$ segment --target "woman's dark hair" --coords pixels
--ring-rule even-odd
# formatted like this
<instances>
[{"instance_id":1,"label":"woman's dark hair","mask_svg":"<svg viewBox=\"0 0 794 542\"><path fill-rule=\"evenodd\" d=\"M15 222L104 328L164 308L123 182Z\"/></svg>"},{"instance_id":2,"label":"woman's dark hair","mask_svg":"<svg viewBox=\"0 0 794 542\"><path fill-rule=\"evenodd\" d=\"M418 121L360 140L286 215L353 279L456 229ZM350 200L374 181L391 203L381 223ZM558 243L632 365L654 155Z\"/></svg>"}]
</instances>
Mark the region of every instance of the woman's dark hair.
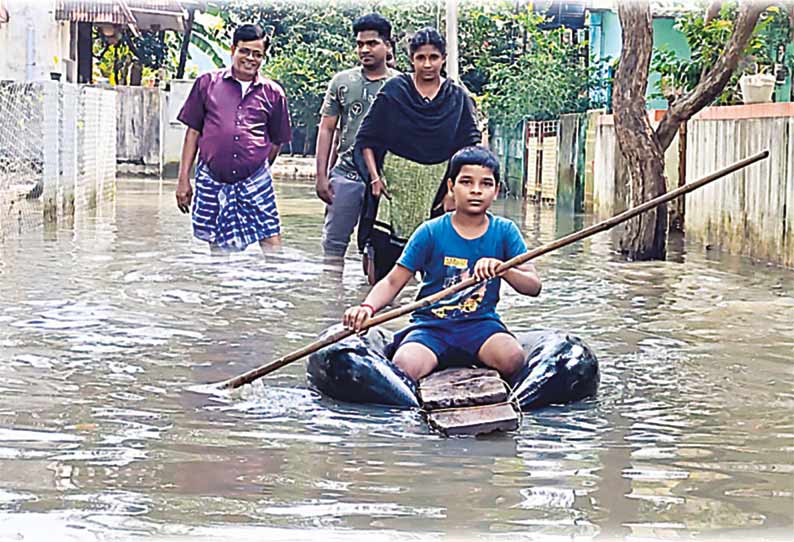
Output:
<instances>
[{"instance_id":1,"label":"woman's dark hair","mask_svg":"<svg viewBox=\"0 0 794 542\"><path fill-rule=\"evenodd\" d=\"M409 51L411 58L421 46L428 45L434 46L442 55L446 55L446 43L444 38L435 28L427 27L416 32L411 38L409 44Z\"/></svg>"},{"instance_id":2,"label":"woman's dark hair","mask_svg":"<svg viewBox=\"0 0 794 542\"><path fill-rule=\"evenodd\" d=\"M498 159L492 151L480 146L469 146L461 149L454 154L450 160L448 171L448 176L454 184L463 166L468 165L475 165L490 169L496 182L500 183L500 167Z\"/></svg>"},{"instance_id":3,"label":"woman's dark hair","mask_svg":"<svg viewBox=\"0 0 794 542\"><path fill-rule=\"evenodd\" d=\"M264 51L267 52L270 44L270 38L259 25L253 24L243 24L235 29L233 36L233 45L236 46L241 41L249 41L264 40Z\"/></svg>"},{"instance_id":4,"label":"woman's dark hair","mask_svg":"<svg viewBox=\"0 0 794 542\"><path fill-rule=\"evenodd\" d=\"M381 39L388 44L391 40L391 32L392 28L390 22L384 17L377 13L372 13L360 17L353 22L353 33L355 34L365 31L376 31Z\"/></svg>"}]
</instances>

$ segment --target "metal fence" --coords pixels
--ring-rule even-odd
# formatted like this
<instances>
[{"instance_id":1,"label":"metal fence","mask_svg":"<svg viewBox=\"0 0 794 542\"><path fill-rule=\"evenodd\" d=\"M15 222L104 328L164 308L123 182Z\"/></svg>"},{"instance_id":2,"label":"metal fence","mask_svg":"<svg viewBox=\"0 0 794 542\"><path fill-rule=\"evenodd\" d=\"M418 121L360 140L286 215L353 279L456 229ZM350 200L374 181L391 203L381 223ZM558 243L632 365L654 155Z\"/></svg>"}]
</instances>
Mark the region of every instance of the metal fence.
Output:
<instances>
[{"instance_id":1,"label":"metal fence","mask_svg":"<svg viewBox=\"0 0 794 542\"><path fill-rule=\"evenodd\" d=\"M490 144L499 159L501 167L501 175L503 183L502 194L511 197L521 198L525 196L524 145L525 122L523 121L514 126L495 125L491 137Z\"/></svg>"},{"instance_id":2,"label":"metal fence","mask_svg":"<svg viewBox=\"0 0 794 542\"><path fill-rule=\"evenodd\" d=\"M557 169L558 135L560 124L559 119L545 121L527 121L525 143L527 155L526 174L526 196L534 200L552 204L557 200Z\"/></svg>"},{"instance_id":3,"label":"metal fence","mask_svg":"<svg viewBox=\"0 0 794 542\"><path fill-rule=\"evenodd\" d=\"M108 90L47 81L32 83L0 81L0 240L40 226L47 222L68 221L95 207L113 194L116 162L116 112L115 93Z\"/></svg>"}]
</instances>

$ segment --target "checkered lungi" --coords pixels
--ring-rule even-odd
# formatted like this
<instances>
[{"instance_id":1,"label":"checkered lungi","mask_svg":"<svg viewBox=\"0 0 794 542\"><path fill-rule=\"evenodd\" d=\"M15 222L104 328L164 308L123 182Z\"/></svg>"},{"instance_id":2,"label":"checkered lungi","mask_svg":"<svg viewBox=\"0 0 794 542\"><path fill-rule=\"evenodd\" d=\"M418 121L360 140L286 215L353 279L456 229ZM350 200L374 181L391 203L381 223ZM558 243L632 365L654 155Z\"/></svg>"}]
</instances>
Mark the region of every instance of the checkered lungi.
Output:
<instances>
[{"instance_id":1,"label":"checkered lungi","mask_svg":"<svg viewBox=\"0 0 794 542\"><path fill-rule=\"evenodd\" d=\"M222 183L213 179L211 171L203 162L199 162L196 169L196 192L192 215L193 231L196 238L230 251L242 251L249 245L266 238L280 234L280 218L277 209L269 163L266 159L262 166L248 178L234 183Z\"/></svg>"}]
</instances>

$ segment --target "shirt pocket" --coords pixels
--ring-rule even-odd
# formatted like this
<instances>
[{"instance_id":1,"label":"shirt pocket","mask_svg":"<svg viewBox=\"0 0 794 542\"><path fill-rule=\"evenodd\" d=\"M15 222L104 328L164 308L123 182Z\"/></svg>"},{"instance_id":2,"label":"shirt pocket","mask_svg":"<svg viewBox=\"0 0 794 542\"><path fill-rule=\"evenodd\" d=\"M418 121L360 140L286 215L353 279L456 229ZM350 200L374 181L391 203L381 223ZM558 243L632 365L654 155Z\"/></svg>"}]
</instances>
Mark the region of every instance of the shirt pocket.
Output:
<instances>
[{"instance_id":1,"label":"shirt pocket","mask_svg":"<svg viewBox=\"0 0 794 542\"><path fill-rule=\"evenodd\" d=\"M244 107L245 117L244 121L253 135L257 137L265 137L267 133L267 129L270 115L268 109L260 102L256 101Z\"/></svg>"}]
</instances>

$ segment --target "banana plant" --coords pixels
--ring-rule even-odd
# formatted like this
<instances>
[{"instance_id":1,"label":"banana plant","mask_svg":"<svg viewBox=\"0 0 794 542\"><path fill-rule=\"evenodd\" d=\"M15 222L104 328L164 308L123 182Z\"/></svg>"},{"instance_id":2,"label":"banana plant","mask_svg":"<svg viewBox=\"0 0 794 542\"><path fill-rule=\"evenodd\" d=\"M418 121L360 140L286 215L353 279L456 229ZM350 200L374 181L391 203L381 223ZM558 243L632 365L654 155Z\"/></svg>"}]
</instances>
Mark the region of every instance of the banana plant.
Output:
<instances>
[{"instance_id":1,"label":"banana plant","mask_svg":"<svg viewBox=\"0 0 794 542\"><path fill-rule=\"evenodd\" d=\"M223 68L226 64L226 58L219 53L219 48L225 52L229 52L228 46L225 46L222 41L216 40L215 33L210 31L202 24L194 21L190 37L190 43L194 45L209 57L216 67Z\"/></svg>"}]
</instances>

